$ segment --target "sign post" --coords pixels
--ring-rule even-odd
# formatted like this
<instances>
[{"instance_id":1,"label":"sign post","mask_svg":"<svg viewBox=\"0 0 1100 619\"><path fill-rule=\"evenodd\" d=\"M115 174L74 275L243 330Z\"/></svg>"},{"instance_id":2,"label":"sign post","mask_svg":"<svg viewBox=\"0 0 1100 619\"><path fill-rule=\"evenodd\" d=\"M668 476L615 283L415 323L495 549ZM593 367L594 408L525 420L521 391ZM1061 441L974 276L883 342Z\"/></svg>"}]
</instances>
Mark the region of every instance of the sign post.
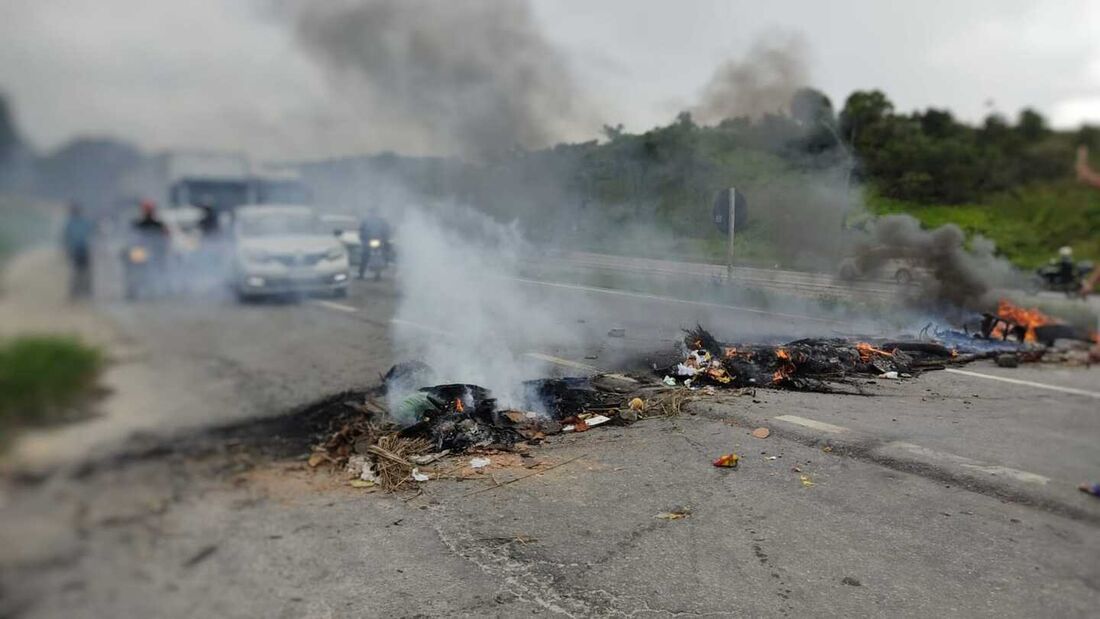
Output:
<instances>
[{"instance_id":1,"label":"sign post","mask_svg":"<svg viewBox=\"0 0 1100 619\"><path fill-rule=\"evenodd\" d=\"M733 276L734 254L735 215L736 199L736 189L732 187L728 189L729 198L728 201L728 212L727 216L728 228L727 263L727 279L732 280Z\"/></svg>"}]
</instances>

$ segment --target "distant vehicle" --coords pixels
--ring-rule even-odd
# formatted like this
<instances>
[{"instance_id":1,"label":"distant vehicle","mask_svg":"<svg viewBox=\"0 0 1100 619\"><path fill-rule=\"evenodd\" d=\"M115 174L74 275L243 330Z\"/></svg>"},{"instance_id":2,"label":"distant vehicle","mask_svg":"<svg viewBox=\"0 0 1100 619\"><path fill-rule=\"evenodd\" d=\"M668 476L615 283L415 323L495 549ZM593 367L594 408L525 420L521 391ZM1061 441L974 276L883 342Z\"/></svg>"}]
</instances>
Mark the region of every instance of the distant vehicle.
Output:
<instances>
[{"instance_id":1,"label":"distant vehicle","mask_svg":"<svg viewBox=\"0 0 1100 619\"><path fill-rule=\"evenodd\" d=\"M908 286L927 275L928 269L919 255L910 255L905 251L892 247L882 246L871 248L855 256L846 259L841 263L838 274L841 279L849 281L877 279L889 279L902 286Z\"/></svg>"},{"instance_id":2,"label":"distant vehicle","mask_svg":"<svg viewBox=\"0 0 1100 619\"><path fill-rule=\"evenodd\" d=\"M133 301L158 294L163 284L160 280L161 274L155 259L155 251L150 244L139 238L134 238L122 248L121 257L123 265L123 274L124 296L127 301Z\"/></svg>"},{"instance_id":3,"label":"distant vehicle","mask_svg":"<svg viewBox=\"0 0 1100 619\"><path fill-rule=\"evenodd\" d=\"M370 270L373 274L373 279L376 281L380 280L385 269L391 261L390 250L385 240L378 238L371 238L366 240L361 259L366 262L360 267L360 278L365 270Z\"/></svg>"},{"instance_id":4,"label":"distant vehicle","mask_svg":"<svg viewBox=\"0 0 1100 619\"><path fill-rule=\"evenodd\" d=\"M311 191L292 167L258 164L241 152L206 150L178 150L163 153L154 157L124 178L121 183L127 193L151 199L163 207L209 207L219 214L230 214L239 206L246 204L306 204L312 201Z\"/></svg>"},{"instance_id":5,"label":"distant vehicle","mask_svg":"<svg viewBox=\"0 0 1100 619\"><path fill-rule=\"evenodd\" d=\"M326 293L338 296L346 296L350 270L347 250L326 228L312 208L299 205L245 205L237 209L233 229L234 249L233 286L240 300L245 301L258 297L291 293Z\"/></svg>"},{"instance_id":6,"label":"distant vehicle","mask_svg":"<svg viewBox=\"0 0 1100 619\"><path fill-rule=\"evenodd\" d=\"M363 244L359 234L360 220L354 216L334 214L322 214L320 217L323 227L331 232L344 246L348 253L349 263L354 266L358 265L363 255Z\"/></svg>"},{"instance_id":7,"label":"distant vehicle","mask_svg":"<svg viewBox=\"0 0 1100 619\"><path fill-rule=\"evenodd\" d=\"M1069 261L1051 260L1049 264L1036 270L1037 283L1039 288L1057 292L1062 292L1070 296L1078 295L1083 283L1089 276L1095 268L1093 263L1088 261L1073 262Z\"/></svg>"}]
</instances>

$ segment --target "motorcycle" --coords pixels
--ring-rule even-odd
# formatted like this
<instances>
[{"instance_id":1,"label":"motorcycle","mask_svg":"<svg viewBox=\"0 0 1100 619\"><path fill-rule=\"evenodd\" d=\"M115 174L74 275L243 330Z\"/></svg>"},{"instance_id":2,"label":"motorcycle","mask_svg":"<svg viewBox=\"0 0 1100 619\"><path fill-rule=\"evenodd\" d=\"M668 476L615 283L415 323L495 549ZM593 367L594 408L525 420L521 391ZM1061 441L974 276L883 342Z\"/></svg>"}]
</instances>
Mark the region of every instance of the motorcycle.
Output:
<instances>
[{"instance_id":1,"label":"motorcycle","mask_svg":"<svg viewBox=\"0 0 1100 619\"><path fill-rule=\"evenodd\" d=\"M381 239L375 238L367 239L361 258L365 265L364 270L368 269L372 271L374 276L374 280L377 281L381 279L382 273L390 261L389 252L386 242Z\"/></svg>"},{"instance_id":2,"label":"motorcycle","mask_svg":"<svg viewBox=\"0 0 1100 619\"><path fill-rule=\"evenodd\" d=\"M1050 291L1063 292L1071 297L1078 293L1083 283L1089 277L1095 266L1090 262L1085 261L1076 263L1070 262L1053 261L1048 265L1037 269L1036 274L1040 287Z\"/></svg>"},{"instance_id":3,"label":"motorcycle","mask_svg":"<svg viewBox=\"0 0 1100 619\"><path fill-rule=\"evenodd\" d=\"M132 242L125 246L122 251L124 290L124 298L129 301L153 295L158 289L161 283L158 262L151 248L146 244L139 242Z\"/></svg>"}]
</instances>

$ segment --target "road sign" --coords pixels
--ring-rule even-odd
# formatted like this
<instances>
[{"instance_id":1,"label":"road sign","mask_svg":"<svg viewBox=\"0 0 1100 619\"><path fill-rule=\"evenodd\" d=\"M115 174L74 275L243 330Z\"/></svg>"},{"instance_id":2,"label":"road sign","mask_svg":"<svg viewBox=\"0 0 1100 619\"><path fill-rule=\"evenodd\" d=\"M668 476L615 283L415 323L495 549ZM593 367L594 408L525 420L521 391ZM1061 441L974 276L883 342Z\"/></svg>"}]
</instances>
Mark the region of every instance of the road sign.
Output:
<instances>
[{"instance_id":1,"label":"road sign","mask_svg":"<svg viewBox=\"0 0 1100 619\"><path fill-rule=\"evenodd\" d=\"M747 201L744 194L734 188L719 190L714 199L712 216L715 227L723 234L729 234L730 230L728 215L730 211L730 194L734 193L734 228L741 228L747 223L748 209Z\"/></svg>"}]
</instances>

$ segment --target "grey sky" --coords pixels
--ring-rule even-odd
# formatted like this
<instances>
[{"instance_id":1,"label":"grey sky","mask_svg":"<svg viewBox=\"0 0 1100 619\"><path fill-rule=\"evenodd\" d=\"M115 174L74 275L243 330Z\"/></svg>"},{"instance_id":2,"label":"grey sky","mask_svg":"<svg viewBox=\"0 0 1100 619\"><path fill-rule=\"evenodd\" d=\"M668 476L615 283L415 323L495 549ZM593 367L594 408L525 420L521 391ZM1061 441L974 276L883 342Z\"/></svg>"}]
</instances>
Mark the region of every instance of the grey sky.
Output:
<instances>
[{"instance_id":1,"label":"grey sky","mask_svg":"<svg viewBox=\"0 0 1100 619\"><path fill-rule=\"evenodd\" d=\"M545 36L562 49L602 121L640 130L670 120L677 111L691 107L720 61L743 55L760 37L802 35L808 50L810 79L839 105L852 89L881 88L902 111L933 106L948 107L964 119L977 120L993 109L1013 116L1024 105L1034 105L1061 127L1100 119L1100 3L1083 0L953 2L940 0L902 2L793 0L766 3L755 0L531 0ZM9 95L27 138L38 148L51 148L76 135L115 135L151 148L207 146L244 149L262 157L291 158L337 155L386 148L402 150L394 134L371 129L372 118L335 89L325 73L302 50L279 0L190 0L182 2L139 0L5 0L0 7L0 87ZM597 125L561 137L576 139L595 136Z\"/></svg>"}]
</instances>

